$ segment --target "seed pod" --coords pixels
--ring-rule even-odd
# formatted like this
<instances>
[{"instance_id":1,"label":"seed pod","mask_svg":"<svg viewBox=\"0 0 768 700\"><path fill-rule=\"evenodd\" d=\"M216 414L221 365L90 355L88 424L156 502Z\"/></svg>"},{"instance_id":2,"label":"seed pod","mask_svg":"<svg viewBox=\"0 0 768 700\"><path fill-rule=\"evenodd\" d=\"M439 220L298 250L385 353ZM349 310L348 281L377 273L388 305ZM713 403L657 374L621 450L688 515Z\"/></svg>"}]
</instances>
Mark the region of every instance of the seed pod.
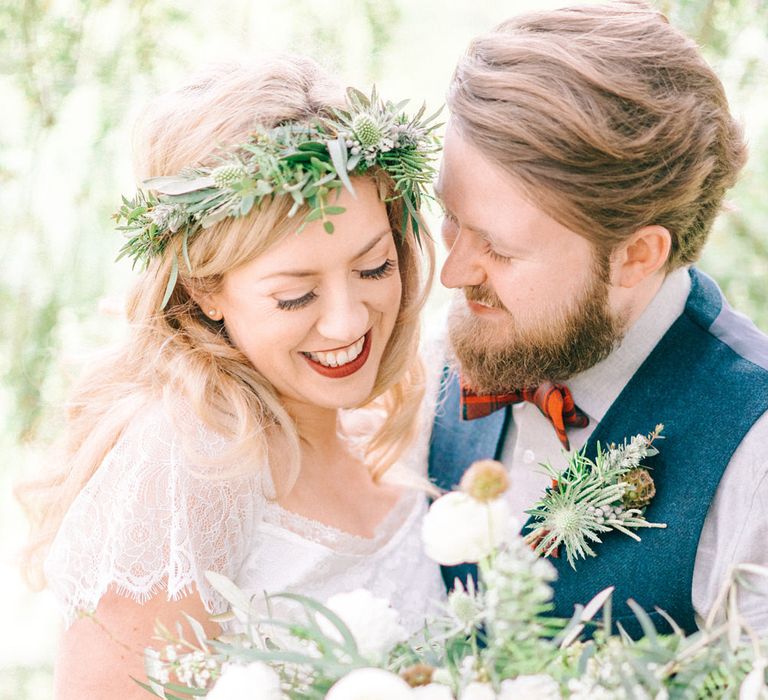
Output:
<instances>
[{"instance_id":1,"label":"seed pod","mask_svg":"<svg viewBox=\"0 0 768 700\"><path fill-rule=\"evenodd\" d=\"M620 480L627 485L622 500L623 505L628 508L642 508L647 506L651 501L655 495L656 491L654 482L648 470L641 468L635 468L626 473Z\"/></svg>"},{"instance_id":2,"label":"seed pod","mask_svg":"<svg viewBox=\"0 0 768 700\"><path fill-rule=\"evenodd\" d=\"M473 463L463 476L460 483L460 489L477 500L482 501L491 501L502 495L509 487L509 478L505 468L500 462L493 460L481 460Z\"/></svg>"},{"instance_id":3,"label":"seed pod","mask_svg":"<svg viewBox=\"0 0 768 700\"><path fill-rule=\"evenodd\" d=\"M404 669L401 673L402 678L407 682L410 687L416 687L425 686L431 683L435 668L426 664L415 664Z\"/></svg>"}]
</instances>

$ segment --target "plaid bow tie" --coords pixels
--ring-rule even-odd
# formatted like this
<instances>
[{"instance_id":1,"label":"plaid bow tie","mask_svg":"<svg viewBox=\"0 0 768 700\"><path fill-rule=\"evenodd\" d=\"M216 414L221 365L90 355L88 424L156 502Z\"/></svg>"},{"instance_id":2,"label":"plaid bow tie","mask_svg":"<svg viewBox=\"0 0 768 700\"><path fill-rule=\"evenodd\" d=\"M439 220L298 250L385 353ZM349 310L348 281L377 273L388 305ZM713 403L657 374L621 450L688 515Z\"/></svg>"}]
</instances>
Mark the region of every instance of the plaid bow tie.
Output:
<instances>
[{"instance_id":1,"label":"plaid bow tie","mask_svg":"<svg viewBox=\"0 0 768 700\"><path fill-rule=\"evenodd\" d=\"M463 420L472 420L484 417L508 405L529 401L538 407L542 414L550 420L562 445L566 450L570 450L569 442L566 433L566 427L587 427L589 418L575 405L571 392L566 386L547 382L537 387L519 390L510 393L481 395L476 394L463 384L461 390L461 408Z\"/></svg>"}]
</instances>

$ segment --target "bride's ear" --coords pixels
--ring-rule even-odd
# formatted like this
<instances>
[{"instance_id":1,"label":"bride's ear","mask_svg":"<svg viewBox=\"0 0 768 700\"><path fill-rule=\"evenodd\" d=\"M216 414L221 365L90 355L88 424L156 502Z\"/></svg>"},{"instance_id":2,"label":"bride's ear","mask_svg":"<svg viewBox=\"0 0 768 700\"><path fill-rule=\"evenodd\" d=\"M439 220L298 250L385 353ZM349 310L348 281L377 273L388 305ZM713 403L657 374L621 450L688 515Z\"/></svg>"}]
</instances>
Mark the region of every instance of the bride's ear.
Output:
<instances>
[{"instance_id":1,"label":"bride's ear","mask_svg":"<svg viewBox=\"0 0 768 700\"><path fill-rule=\"evenodd\" d=\"M215 295L190 289L189 292L191 298L200 308L205 316L215 321L219 321L223 320L223 313L218 303Z\"/></svg>"}]
</instances>

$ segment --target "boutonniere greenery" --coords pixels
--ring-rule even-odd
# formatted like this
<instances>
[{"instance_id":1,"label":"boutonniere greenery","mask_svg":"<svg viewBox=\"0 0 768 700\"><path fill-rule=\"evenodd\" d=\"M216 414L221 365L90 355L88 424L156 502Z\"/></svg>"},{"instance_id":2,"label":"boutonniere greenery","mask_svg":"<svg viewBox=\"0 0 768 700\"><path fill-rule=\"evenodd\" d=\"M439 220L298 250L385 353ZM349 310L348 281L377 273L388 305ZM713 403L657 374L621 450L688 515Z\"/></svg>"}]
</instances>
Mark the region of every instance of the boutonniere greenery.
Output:
<instances>
[{"instance_id":1,"label":"boutonniere greenery","mask_svg":"<svg viewBox=\"0 0 768 700\"><path fill-rule=\"evenodd\" d=\"M618 531L636 540L641 538L633 531L643 528L665 528L667 524L647 522L643 514L655 495L655 486L648 467L642 464L643 460L659 453L653 443L661 438L663 425L658 425L650 435L637 435L622 445L610 445L604 450L598 443L596 459L590 460L583 450L568 456L568 466L560 473L547 463L542 465L552 478L552 485L532 509L526 511L534 519L525 540L533 546L538 554L546 556L558 556L562 544L569 564L575 569L577 560L596 555L593 545L601 543L604 535L612 531Z\"/></svg>"}]
</instances>

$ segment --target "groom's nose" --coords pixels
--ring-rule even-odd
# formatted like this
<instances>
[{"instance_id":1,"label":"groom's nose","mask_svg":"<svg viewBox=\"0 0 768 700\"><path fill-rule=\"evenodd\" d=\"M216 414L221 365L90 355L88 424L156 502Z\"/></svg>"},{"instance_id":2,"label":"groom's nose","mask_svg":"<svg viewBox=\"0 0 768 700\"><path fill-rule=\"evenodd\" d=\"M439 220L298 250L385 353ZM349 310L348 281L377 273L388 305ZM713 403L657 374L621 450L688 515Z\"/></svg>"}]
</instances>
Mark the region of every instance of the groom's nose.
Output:
<instances>
[{"instance_id":1,"label":"groom's nose","mask_svg":"<svg viewBox=\"0 0 768 700\"><path fill-rule=\"evenodd\" d=\"M485 282L486 276L481 263L481 251L474 244L468 232L463 231L452 237L444 236L445 243L448 247L448 256L444 263L440 277L442 284L448 288L459 288L479 285Z\"/></svg>"}]
</instances>

